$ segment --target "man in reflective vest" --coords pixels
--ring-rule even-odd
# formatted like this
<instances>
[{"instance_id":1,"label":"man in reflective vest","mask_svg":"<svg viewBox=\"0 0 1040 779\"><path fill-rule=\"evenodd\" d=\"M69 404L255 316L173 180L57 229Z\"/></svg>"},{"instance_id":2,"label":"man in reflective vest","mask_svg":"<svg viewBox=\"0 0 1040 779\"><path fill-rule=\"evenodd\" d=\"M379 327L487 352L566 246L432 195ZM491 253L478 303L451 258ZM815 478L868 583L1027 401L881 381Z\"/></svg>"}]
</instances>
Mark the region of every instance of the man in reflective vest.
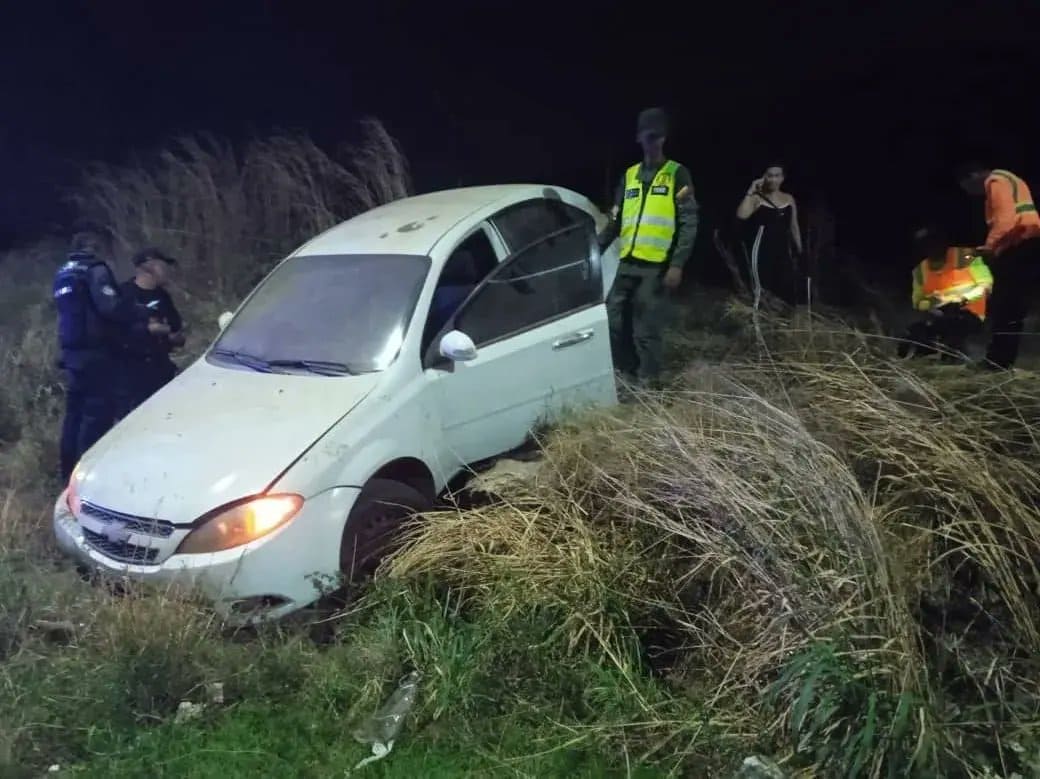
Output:
<instances>
[{"instance_id":1,"label":"man in reflective vest","mask_svg":"<svg viewBox=\"0 0 1040 779\"><path fill-rule=\"evenodd\" d=\"M682 282L684 266L691 254L697 231L698 209L690 173L683 165L664 157L663 146L668 130L667 116L661 108L652 108L641 112L637 122L637 140L643 148L643 161L628 168L617 191L610 221L599 237L600 246L605 248L618 238L620 264L607 302L615 365L622 374L644 386L655 386L659 380L662 365L663 345L662 333L667 316L668 294L675 291Z\"/></svg>"},{"instance_id":2,"label":"man in reflective vest","mask_svg":"<svg viewBox=\"0 0 1040 779\"><path fill-rule=\"evenodd\" d=\"M993 292L989 307L992 334L985 367L996 369L1011 369L1017 359L1024 320L1040 291L1040 217L1029 188L1025 181L1010 171L990 168L979 163L963 166L959 174L960 185L970 194L985 197L985 213L988 230L986 242L978 251L989 260L994 276Z\"/></svg>"},{"instance_id":3,"label":"man in reflective vest","mask_svg":"<svg viewBox=\"0 0 1040 779\"><path fill-rule=\"evenodd\" d=\"M986 315L987 298L993 286L993 277L983 258L967 247L949 247L932 253L914 269L912 285L912 300L915 310L928 313L926 319L911 326L906 337L899 345L899 356L924 356L940 350L944 363L958 360L969 337L981 331Z\"/></svg>"}]
</instances>

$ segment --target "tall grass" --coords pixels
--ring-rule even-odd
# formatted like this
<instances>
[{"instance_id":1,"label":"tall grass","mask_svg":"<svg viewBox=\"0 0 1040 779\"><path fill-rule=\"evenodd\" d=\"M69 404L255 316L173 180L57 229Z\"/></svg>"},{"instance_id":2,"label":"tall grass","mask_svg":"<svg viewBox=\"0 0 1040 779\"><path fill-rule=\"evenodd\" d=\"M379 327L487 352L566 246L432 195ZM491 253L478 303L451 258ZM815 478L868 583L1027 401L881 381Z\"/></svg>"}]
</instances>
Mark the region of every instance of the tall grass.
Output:
<instances>
[{"instance_id":1,"label":"tall grass","mask_svg":"<svg viewBox=\"0 0 1040 779\"><path fill-rule=\"evenodd\" d=\"M367 120L361 123L362 139L357 145L345 144L334 158L304 136L282 135L254 139L239 150L226 141L210 136L183 137L152 157L145 156L122 166L98 165L88 168L83 186L70 197L82 214L111 228L119 252L130 253L146 245L158 244L182 260L188 294L234 300L248 292L261 276L296 245L353 214L410 194L407 162L398 145L377 120Z\"/></svg>"},{"instance_id":2,"label":"tall grass","mask_svg":"<svg viewBox=\"0 0 1040 779\"><path fill-rule=\"evenodd\" d=\"M359 212L410 193L407 162L398 144L377 120L365 120L357 144L344 144L334 157L303 136L286 134L254 139L240 148L214 136L184 136L158 152L138 156L123 165L89 165L81 187L69 196L82 216L109 228L113 236L111 264L124 277L130 274L129 256L145 246L156 245L178 258L180 267L171 292L189 328L187 349L176 359L183 363L195 357L216 334L218 314L234 306L280 259L315 234ZM0 352L4 376L0 384L0 488L51 489L57 458L57 429L62 399L56 352L54 314L50 299L50 280L65 251L60 240L49 240L15 252L3 264L12 270L11 284L0 290Z\"/></svg>"},{"instance_id":3,"label":"tall grass","mask_svg":"<svg viewBox=\"0 0 1040 779\"><path fill-rule=\"evenodd\" d=\"M588 416L552 434L545 443L545 467L536 482L481 510L438 514L415 526L410 542L389 565L389 574L406 580L429 577L452 586L477 613L500 614L540 608L555 614L555 639L575 655L599 657L627 676L638 661L665 674L674 693L703 704L702 721L677 722L649 705L645 717L668 746L656 751L677 765L695 765L720 740L762 745L826 776L982 775L986 767L1024 771L1019 740L1036 723L1040 532L1037 382L1028 378L1004 379L960 373L915 374L883 357L866 336L817 321L811 334L774 320L769 353L757 360L687 370L665 394L643 397L625 412ZM631 737L631 730L619 726L613 737Z\"/></svg>"}]
</instances>

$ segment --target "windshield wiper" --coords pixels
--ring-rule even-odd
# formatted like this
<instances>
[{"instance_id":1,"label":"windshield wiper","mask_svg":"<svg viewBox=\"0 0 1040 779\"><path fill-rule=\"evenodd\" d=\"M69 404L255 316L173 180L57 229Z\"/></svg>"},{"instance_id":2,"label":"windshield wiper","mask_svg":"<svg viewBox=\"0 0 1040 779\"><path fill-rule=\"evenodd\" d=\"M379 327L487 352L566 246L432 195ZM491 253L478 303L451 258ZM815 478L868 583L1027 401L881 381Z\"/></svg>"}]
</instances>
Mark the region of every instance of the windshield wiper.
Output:
<instances>
[{"instance_id":1,"label":"windshield wiper","mask_svg":"<svg viewBox=\"0 0 1040 779\"><path fill-rule=\"evenodd\" d=\"M318 360L294 359L267 360L268 365L273 368L291 368L302 369L320 375L332 376L343 375L359 375L356 371L352 370L346 363Z\"/></svg>"},{"instance_id":2,"label":"windshield wiper","mask_svg":"<svg viewBox=\"0 0 1040 779\"><path fill-rule=\"evenodd\" d=\"M221 349L214 349L212 354L222 357L230 358L237 362L258 372L271 373L271 364L262 358L239 351L235 350Z\"/></svg>"}]
</instances>

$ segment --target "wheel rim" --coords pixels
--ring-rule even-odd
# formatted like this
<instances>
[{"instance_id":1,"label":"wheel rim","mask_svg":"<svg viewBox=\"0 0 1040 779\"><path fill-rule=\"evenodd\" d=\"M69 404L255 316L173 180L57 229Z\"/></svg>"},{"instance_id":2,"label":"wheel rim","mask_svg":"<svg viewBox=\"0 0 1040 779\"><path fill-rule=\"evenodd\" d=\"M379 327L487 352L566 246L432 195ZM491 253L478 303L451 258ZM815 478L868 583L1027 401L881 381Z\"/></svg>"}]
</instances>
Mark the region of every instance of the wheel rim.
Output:
<instances>
[{"instance_id":1,"label":"wheel rim","mask_svg":"<svg viewBox=\"0 0 1040 779\"><path fill-rule=\"evenodd\" d=\"M408 514L408 510L396 505L381 503L376 503L378 510L367 517L355 536L352 553L349 559L348 577L353 580L368 578L373 575L384 554L391 545L393 531Z\"/></svg>"}]
</instances>

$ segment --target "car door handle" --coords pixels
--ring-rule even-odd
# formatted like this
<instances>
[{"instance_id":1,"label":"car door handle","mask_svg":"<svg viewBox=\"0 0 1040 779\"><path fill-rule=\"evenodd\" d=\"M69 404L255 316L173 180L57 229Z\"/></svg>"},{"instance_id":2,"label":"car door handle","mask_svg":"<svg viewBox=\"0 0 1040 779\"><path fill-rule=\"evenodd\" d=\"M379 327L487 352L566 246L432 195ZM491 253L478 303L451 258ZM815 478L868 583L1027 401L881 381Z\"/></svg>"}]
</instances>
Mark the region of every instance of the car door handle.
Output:
<instances>
[{"instance_id":1,"label":"car door handle","mask_svg":"<svg viewBox=\"0 0 1040 779\"><path fill-rule=\"evenodd\" d=\"M576 345L591 339L594 335L594 330L588 329L589 330L578 331L553 342L552 349L557 350Z\"/></svg>"}]
</instances>

